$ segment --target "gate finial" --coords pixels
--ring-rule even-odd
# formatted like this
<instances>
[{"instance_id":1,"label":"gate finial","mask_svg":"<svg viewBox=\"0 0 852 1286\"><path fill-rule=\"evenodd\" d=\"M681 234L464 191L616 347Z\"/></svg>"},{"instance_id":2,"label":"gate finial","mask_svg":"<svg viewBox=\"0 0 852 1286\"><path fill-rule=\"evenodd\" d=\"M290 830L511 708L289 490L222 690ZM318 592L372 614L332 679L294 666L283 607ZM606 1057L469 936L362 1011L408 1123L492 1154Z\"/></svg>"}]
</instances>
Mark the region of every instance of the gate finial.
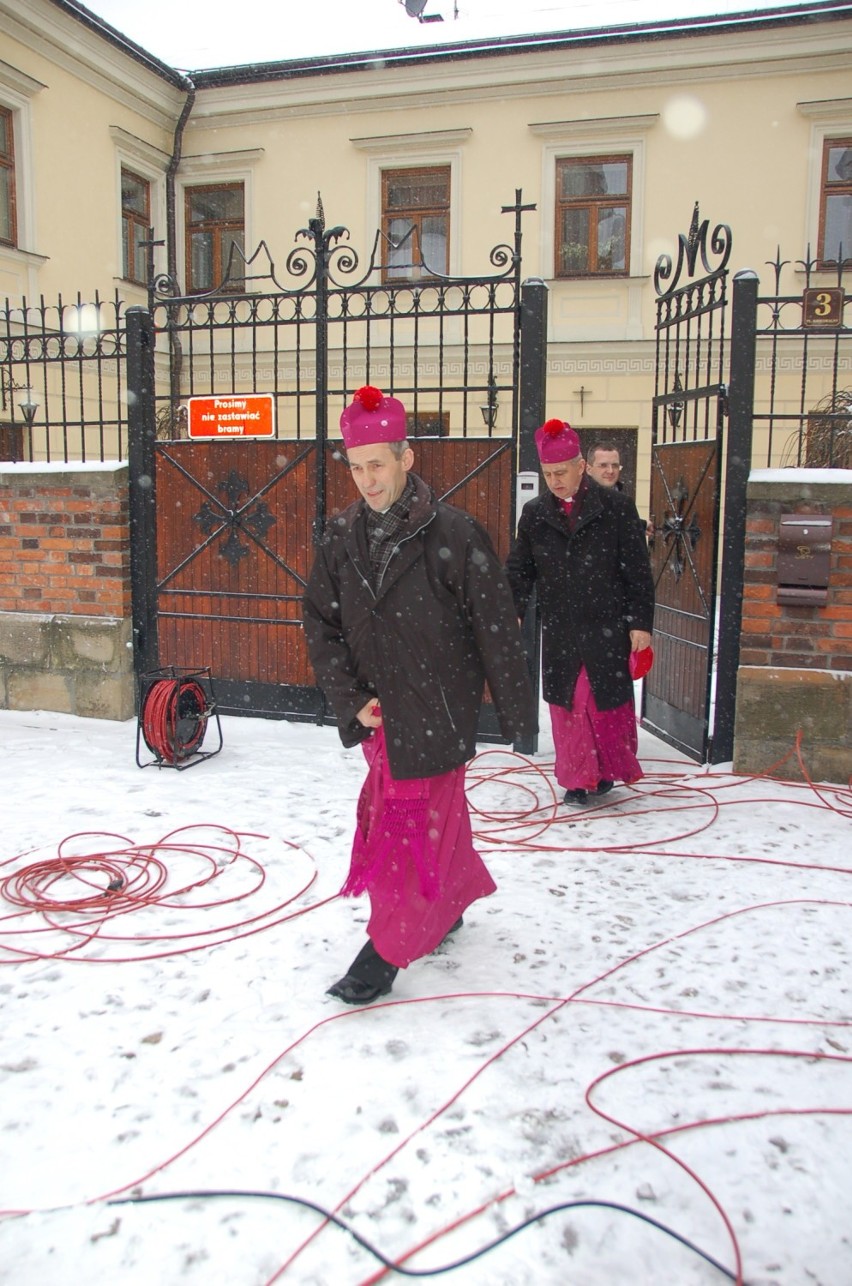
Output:
<instances>
[{"instance_id":1,"label":"gate finial","mask_svg":"<svg viewBox=\"0 0 852 1286\"><path fill-rule=\"evenodd\" d=\"M706 274L714 276L720 274L726 269L732 246L731 228L724 224L718 224L710 235L709 230L709 219L700 220L699 203L696 199L688 234L679 233L677 265L673 266L671 255L665 254L660 255L655 266L654 277L655 292L658 297L671 295L680 284L682 273L692 279L695 273L700 253L701 264ZM711 254L719 260L715 265L711 263Z\"/></svg>"}]
</instances>

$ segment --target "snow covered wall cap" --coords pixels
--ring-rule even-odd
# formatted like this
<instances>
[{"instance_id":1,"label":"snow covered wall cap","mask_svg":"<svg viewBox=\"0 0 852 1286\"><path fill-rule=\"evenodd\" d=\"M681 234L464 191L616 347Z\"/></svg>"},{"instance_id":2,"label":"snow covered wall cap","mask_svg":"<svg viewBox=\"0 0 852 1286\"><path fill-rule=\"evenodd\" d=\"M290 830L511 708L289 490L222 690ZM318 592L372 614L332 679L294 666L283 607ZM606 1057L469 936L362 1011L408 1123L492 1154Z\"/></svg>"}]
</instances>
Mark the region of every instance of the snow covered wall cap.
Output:
<instances>
[{"instance_id":1,"label":"snow covered wall cap","mask_svg":"<svg viewBox=\"0 0 852 1286\"><path fill-rule=\"evenodd\" d=\"M377 387L366 385L355 391L352 402L341 415L340 426L346 449L386 442L403 441L407 436L406 411L399 399L385 396Z\"/></svg>"},{"instance_id":2,"label":"snow covered wall cap","mask_svg":"<svg viewBox=\"0 0 852 1286\"><path fill-rule=\"evenodd\" d=\"M539 458L542 464L554 464L577 458L581 453L580 441L577 434L568 423L557 419L549 419L536 431L534 436Z\"/></svg>"}]
</instances>

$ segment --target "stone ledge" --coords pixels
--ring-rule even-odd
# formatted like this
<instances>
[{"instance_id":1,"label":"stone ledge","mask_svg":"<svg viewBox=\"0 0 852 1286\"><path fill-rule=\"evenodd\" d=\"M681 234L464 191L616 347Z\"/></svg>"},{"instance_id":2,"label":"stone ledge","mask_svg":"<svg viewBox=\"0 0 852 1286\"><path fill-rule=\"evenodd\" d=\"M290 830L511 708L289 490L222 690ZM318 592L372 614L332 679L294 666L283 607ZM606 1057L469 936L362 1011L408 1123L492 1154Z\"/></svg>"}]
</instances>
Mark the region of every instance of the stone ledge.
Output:
<instances>
[{"instance_id":1,"label":"stone ledge","mask_svg":"<svg viewBox=\"0 0 852 1286\"><path fill-rule=\"evenodd\" d=\"M132 631L130 618L43 615L32 613L0 612L0 708L20 710L42 709L88 717L125 720L133 716L135 708L135 684L131 643Z\"/></svg>"},{"instance_id":2,"label":"stone ledge","mask_svg":"<svg viewBox=\"0 0 852 1286\"><path fill-rule=\"evenodd\" d=\"M51 617L32 613L0 612L0 667L10 664L19 664L49 667Z\"/></svg>"},{"instance_id":3,"label":"stone ledge","mask_svg":"<svg viewBox=\"0 0 852 1286\"><path fill-rule=\"evenodd\" d=\"M765 500L799 505L804 500L834 505L852 499L852 469L759 469L751 471L747 485L747 502Z\"/></svg>"},{"instance_id":4,"label":"stone ledge","mask_svg":"<svg viewBox=\"0 0 852 1286\"><path fill-rule=\"evenodd\" d=\"M132 669L132 653L128 645L131 639L131 624L129 619L70 616L55 616L50 624L52 666L59 669L116 673Z\"/></svg>"},{"instance_id":5,"label":"stone ledge","mask_svg":"<svg viewBox=\"0 0 852 1286\"><path fill-rule=\"evenodd\" d=\"M809 781L846 785L852 775L852 749L830 748L813 744L803 737L801 744L801 757L807 776L803 773L798 756L791 748L795 742L795 737L781 742L758 740L737 740L732 771L743 776L766 776L785 781Z\"/></svg>"},{"instance_id":6,"label":"stone ledge","mask_svg":"<svg viewBox=\"0 0 852 1286\"><path fill-rule=\"evenodd\" d=\"M25 462L12 464L4 462L0 466L0 488L18 489L34 487L49 491L56 488L84 488L94 495L125 500L129 483L129 468L125 462L118 462L102 464L58 463L51 465Z\"/></svg>"},{"instance_id":7,"label":"stone ledge","mask_svg":"<svg viewBox=\"0 0 852 1286\"><path fill-rule=\"evenodd\" d=\"M734 761L734 771L741 774L769 774L787 779L803 780L803 773L794 753L773 771L773 766L791 751L798 733L802 734L802 756L808 775L814 780L847 783L852 775L852 672L770 667L744 666L738 671Z\"/></svg>"}]
</instances>

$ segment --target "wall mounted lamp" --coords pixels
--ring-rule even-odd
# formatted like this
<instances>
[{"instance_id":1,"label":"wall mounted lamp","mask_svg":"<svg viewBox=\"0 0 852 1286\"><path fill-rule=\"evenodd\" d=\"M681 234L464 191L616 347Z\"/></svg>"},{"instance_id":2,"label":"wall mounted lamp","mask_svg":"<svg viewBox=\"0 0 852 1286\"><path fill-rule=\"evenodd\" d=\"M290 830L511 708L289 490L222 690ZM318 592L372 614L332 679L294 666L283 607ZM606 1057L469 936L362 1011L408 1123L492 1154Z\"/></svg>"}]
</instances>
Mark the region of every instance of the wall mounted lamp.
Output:
<instances>
[{"instance_id":1,"label":"wall mounted lamp","mask_svg":"<svg viewBox=\"0 0 852 1286\"><path fill-rule=\"evenodd\" d=\"M684 400L676 400L668 404L668 416L672 429L676 431L681 420L685 406ZM680 379L679 373L676 370L672 390L675 394L683 392L683 386Z\"/></svg>"},{"instance_id":2,"label":"wall mounted lamp","mask_svg":"<svg viewBox=\"0 0 852 1286\"><path fill-rule=\"evenodd\" d=\"M30 389L26 389L24 397L19 404L19 408L23 417L25 423L28 428L32 429L38 409L39 403L38 399Z\"/></svg>"},{"instance_id":3,"label":"wall mounted lamp","mask_svg":"<svg viewBox=\"0 0 852 1286\"><path fill-rule=\"evenodd\" d=\"M487 389L487 402L480 407L484 423L487 428L492 429L496 426L497 411L499 406L497 386L492 373L489 378Z\"/></svg>"}]
</instances>

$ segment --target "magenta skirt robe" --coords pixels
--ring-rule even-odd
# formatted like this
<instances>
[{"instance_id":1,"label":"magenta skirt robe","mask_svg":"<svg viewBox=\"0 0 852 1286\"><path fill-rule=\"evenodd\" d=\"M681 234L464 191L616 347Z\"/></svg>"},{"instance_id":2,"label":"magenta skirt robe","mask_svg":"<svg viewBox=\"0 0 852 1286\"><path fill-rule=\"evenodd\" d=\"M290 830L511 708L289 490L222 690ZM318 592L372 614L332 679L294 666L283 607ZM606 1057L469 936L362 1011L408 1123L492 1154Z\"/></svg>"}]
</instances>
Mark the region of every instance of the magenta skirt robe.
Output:
<instances>
[{"instance_id":1,"label":"magenta skirt robe","mask_svg":"<svg viewBox=\"0 0 852 1286\"><path fill-rule=\"evenodd\" d=\"M497 887L474 847L465 790L465 766L435 777L394 781L388 767L383 729L378 729L361 745L369 768L357 805L357 823L349 874L340 893L348 897L367 892L372 907L367 934L383 959L400 968L433 951L471 903L494 892Z\"/></svg>"},{"instance_id":2,"label":"magenta skirt robe","mask_svg":"<svg viewBox=\"0 0 852 1286\"><path fill-rule=\"evenodd\" d=\"M555 750L555 777L561 788L595 790L601 780L632 784L641 779L644 774L637 757L638 743L635 709L632 702L608 711L598 711L590 686L586 669L582 666L575 688L572 711L557 705L549 705Z\"/></svg>"}]
</instances>

